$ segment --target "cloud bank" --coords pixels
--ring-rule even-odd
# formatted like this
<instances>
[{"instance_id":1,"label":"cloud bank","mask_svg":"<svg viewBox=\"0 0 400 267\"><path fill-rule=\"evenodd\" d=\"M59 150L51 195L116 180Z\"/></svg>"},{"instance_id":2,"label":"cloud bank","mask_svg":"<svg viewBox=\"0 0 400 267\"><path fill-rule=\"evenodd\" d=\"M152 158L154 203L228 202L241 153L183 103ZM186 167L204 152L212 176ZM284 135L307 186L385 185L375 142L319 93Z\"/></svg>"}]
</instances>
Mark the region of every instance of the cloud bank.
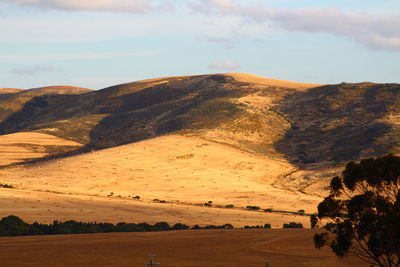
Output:
<instances>
[{"instance_id":1,"label":"cloud bank","mask_svg":"<svg viewBox=\"0 0 400 267\"><path fill-rule=\"evenodd\" d=\"M13 3L40 8L55 9L75 11L107 11L114 12L137 13L146 13L156 9L172 9L172 4L165 0L163 4L159 4L154 1L150 0L4 0L2 1Z\"/></svg>"},{"instance_id":2,"label":"cloud bank","mask_svg":"<svg viewBox=\"0 0 400 267\"><path fill-rule=\"evenodd\" d=\"M314 33L325 33L348 37L370 48L377 49L400 50L400 16L395 17L380 16L357 12L348 12L340 10L336 8L273 8L263 4L243 5L237 1L227 0L200 0L189 5L193 11L209 15L217 15L238 16L243 17L254 23L273 23L286 30Z\"/></svg>"}]
</instances>

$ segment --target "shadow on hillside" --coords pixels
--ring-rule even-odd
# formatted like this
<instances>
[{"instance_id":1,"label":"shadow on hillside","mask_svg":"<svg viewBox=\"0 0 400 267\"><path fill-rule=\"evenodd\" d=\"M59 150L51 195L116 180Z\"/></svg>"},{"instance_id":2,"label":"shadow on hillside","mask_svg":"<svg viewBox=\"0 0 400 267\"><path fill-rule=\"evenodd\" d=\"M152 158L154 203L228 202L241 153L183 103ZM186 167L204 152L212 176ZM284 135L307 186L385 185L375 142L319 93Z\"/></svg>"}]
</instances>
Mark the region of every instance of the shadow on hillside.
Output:
<instances>
[{"instance_id":1,"label":"shadow on hillside","mask_svg":"<svg viewBox=\"0 0 400 267\"><path fill-rule=\"evenodd\" d=\"M34 97L24 105L22 109L12 114L0 123L0 134L5 134L42 129L45 124L47 128L61 121L75 117L102 114L106 116L91 127L79 122L73 125L75 134L86 132L89 134L89 140L85 146L77 150L26 162L18 163L13 165L26 164L74 155L91 151L139 141L185 129L195 128L203 125L214 126L219 124L226 119L234 116L241 110L230 106L228 112L220 112L221 114L208 114L208 111L195 113L195 118L188 115L205 102L215 101L216 109L228 109L221 99L239 94L238 90L232 90L232 78L215 75L196 82L179 81L156 85L140 90L133 88L123 88L123 90L129 90L122 93L118 86L83 95L47 95ZM71 137L64 131L53 133L61 138L67 138ZM238 86L239 82L233 85Z\"/></svg>"},{"instance_id":2,"label":"shadow on hillside","mask_svg":"<svg viewBox=\"0 0 400 267\"><path fill-rule=\"evenodd\" d=\"M207 79L199 82L187 83L180 81L157 85L125 96L119 99L119 107L106 107L101 111L110 114L96 125L90 133L90 142L87 147L99 148L112 147L118 145L135 142L171 133L182 130L186 130L206 125L210 127L218 125L228 118L234 116L240 110L223 104L227 102L217 100L238 95L238 91L233 90L228 86L233 82L230 78L216 75L211 76ZM196 117L195 110L205 103L215 101L213 111L198 113ZM226 113L225 109L232 108ZM212 112L216 113L221 112L220 114L212 114Z\"/></svg>"},{"instance_id":3,"label":"shadow on hillside","mask_svg":"<svg viewBox=\"0 0 400 267\"><path fill-rule=\"evenodd\" d=\"M339 85L331 85L314 88L287 96L277 108L292 124L292 128L287 131L283 139L275 143L276 150L285 155L288 160L301 168L324 166L341 166L346 162L362 158L382 155L390 152L394 144L382 138L392 130L392 126L380 120L387 114L388 107L395 104L394 99L398 98L400 86L390 86L371 84L341 84Z\"/></svg>"}]
</instances>

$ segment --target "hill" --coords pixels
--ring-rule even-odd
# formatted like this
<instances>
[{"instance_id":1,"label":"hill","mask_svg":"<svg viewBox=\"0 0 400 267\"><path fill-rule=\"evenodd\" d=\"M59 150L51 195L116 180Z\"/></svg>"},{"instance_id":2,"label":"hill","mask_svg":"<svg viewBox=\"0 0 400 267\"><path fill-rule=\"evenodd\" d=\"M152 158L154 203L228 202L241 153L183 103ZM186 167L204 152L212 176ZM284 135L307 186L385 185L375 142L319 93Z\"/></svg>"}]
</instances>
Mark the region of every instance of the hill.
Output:
<instances>
[{"instance_id":1,"label":"hill","mask_svg":"<svg viewBox=\"0 0 400 267\"><path fill-rule=\"evenodd\" d=\"M11 94L21 92L23 91L23 89L11 88L0 88L0 94Z\"/></svg>"},{"instance_id":2,"label":"hill","mask_svg":"<svg viewBox=\"0 0 400 267\"><path fill-rule=\"evenodd\" d=\"M29 89L22 92L20 93L31 93L50 94L82 94L90 92L94 91L93 90L85 88L72 86L47 86L45 87L41 87Z\"/></svg>"},{"instance_id":3,"label":"hill","mask_svg":"<svg viewBox=\"0 0 400 267\"><path fill-rule=\"evenodd\" d=\"M22 93L0 97L0 134L11 134L21 132L47 134L64 142L73 141L74 146L53 147L52 152L43 154L46 158L26 159L30 164L5 168L1 172L1 182L15 185L14 193L1 189L5 206L12 208L13 202L8 197L18 191L20 207L32 205L31 199L50 199L41 203L38 210L23 210L21 215L29 215L32 220L37 216L49 220L70 214L76 218L129 217L132 211L143 221L154 218L146 209L158 210L171 222L178 217L185 222L206 223L218 214L234 223L244 223L243 219L270 218L276 225L293 219L305 221L309 219L288 213L269 213L246 211L246 205L283 211L295 212L303 208L307 212L314 212L317 204L326 192L326 185L330 178L339 172L342 165L350 160L400 152L400 85L367 83L326 85L308 84L270 79L246 74L231 73L160 78L118 85L87 93L73 95ZM94 214L78 211L92 208L105 200L127 205L122 211L115 206L105 206ZM53 203L58 199L72 199L67 210ZM211 200L215 208L197 207ZM168 205L154 203L154 199L167 201ZM141 201L131 200L136 194L142 197ZM43 214L46 209L54 211L54 215ZM231 210L223 207L231 204L237 208Z\"/></svg>"}]
</instances>

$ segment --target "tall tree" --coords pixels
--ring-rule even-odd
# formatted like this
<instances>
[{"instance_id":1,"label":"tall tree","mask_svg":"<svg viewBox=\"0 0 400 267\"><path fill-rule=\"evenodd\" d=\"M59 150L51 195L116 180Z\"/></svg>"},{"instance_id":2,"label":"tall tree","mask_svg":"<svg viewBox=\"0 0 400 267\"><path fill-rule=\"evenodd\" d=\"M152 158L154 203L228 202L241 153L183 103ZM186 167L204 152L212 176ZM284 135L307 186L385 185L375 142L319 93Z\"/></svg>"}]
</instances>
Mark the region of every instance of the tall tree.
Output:
<instances>
[{"instance_id":1,"label":"tall tree","mask_svg":"<svg viewBox=\"0 0 400 267\"><path fill-rule=\"evenodd\" d=\"M400 157L391 154L381 157L361 160L359 163L351 162L347 164L341 176L332 178L330 185L330 195L323 200L318 206L318 219L330 220L330 227L325 227L327 231L314 235L314 245L318 248L328 245L337 256L342 257L348 254L354 255L372 265L389 267L400 266Z\"/></svg>"}]
</instances>

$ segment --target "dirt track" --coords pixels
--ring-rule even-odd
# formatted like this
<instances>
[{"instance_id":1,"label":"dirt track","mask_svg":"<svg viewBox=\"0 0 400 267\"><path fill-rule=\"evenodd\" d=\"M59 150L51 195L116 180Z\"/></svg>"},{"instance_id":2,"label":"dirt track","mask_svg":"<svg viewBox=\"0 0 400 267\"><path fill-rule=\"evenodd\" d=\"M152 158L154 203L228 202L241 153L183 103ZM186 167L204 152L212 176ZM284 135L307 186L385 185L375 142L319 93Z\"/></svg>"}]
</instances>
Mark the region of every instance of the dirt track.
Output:
<instances>
[{"instance_id":1,"label":"dirt track","mask_svg":"<svg viewBox=\"0 0 400 267\"><path fill-rule=\"evenodd\" d=\"M226 266L241 267L264 266L263 261L267 259L270 261L270 267L281 266L323 266L327 267L344 266L367 266L355 258L337 259L329 249L315 250L311 239L316 230L300 229L273 229L271 230L201 230L143 233L124 233L27 237L0 238L0 258L1 266L144 266L149 252L157 255L156 260L160 262L160 266L187 267L211 267Z\"/></svg>"}]
</instances>

